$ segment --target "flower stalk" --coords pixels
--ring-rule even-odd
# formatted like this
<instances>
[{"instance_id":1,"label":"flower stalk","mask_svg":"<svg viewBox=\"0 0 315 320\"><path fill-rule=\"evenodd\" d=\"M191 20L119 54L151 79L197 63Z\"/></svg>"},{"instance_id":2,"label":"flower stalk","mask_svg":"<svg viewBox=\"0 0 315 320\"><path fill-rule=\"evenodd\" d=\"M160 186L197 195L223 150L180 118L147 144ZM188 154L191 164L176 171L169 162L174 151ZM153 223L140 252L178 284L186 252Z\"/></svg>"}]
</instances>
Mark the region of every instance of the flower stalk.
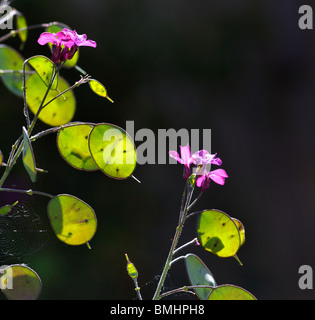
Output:
<instances>
[{"instance_id":1,"label":"flower stalk","mask_svg":"<svg viewBox=\"0 0 315 320\"><path fill-rule=\"evenodd\" d=\"M168 272L172 264L180 259L185 257L180 257L173 260L173 255L183 248L189 245L198 242L196 238L177 249L178 242L186 220L189 217L188 214L191 209L198 201L206 190L210 185L210 180L222 185L225 183L225 178L228 177L224 169L219 169L212 171L207 171L205 166L213 164L219 166L222 164L222 160L215 155L217 154L211 154L205 150L196 151L192 156L189 145L184 146L180 146L181 157L176 151L170 151L169 155L184 166L183 178L187 181L183 192L179 217L179 221L176 230L161 276L152 300L158 300L165 296L165 294L160 294ZM193 192L196 186L202 189L198 196L192 201ZM191 165L196 166L196 172L192 174Z\"/></svg>"},{"instance_id":2,"label":"flower stalk","mask_svg":"<svg viewBox=\"0 0 315 320\"><path fill-rule=\"evenodd\" d=\"M174 254L177 247L178 242L180 238L181 233L183 229L184 225L188 212L188 207L190 203L193 194L194 188L194 186L191 186L188 179L183 193L182 200L182 208L180 212L179 219L179 223L177 227L167 259L162 273L154 295L152 300L158 300L161 298L160 293L166 278L168 272L171 266ZM183 203L185 203L184 207Z\"/></svg>"}]
</instances>

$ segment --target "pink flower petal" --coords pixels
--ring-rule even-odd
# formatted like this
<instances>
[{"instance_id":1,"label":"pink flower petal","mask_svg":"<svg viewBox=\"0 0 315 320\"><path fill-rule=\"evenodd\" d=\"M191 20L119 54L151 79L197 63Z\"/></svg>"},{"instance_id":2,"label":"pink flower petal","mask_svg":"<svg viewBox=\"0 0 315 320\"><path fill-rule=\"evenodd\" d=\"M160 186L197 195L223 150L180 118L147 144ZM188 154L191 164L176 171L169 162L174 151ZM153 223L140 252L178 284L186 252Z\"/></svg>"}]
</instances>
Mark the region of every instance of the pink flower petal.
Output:
<instances>
[{"instance_id":1,"label":"pink flower petal","mask_svg":"<svg viewBox=\"0 0 315 320\"><path fill-rule=\"evenodd\" d=\"M225 170L223 169L217 169L210 172L213 173L217 175L219 175L225 178L228 178L228 176Z\"/></svg>"},{"instance_id":2,"label":"pink flower petal","mask_svg":"<svg viewBox=\"0 0 315 320\"><path fill-rule=\"evenodd\" d=\"M220 169L216 169L218 170L211 171L208 176L209 178L215 182L220 185L224 185L225 183L225 178L229 177L228 176L225 171L226 170Z\"/></svg>"},{"instance_id":3,"label":"pink flower petal","mask_svg":"<svg viewBox=\"0 0 315 320\"><path fill-rule=\"evenodd\" d=\"M91 47L96 48L97 45L95 41L91 40L89 40L85 41L86 42L80 44L79 46L87 46Z\"/></svg>"},{"instance_id":4,"label":"pink flower petal","mask_svg":"<svg viewBox=\"0 0 315 320\"><path fill-rule=\"evenodd\" d=\"M187 165L191 163L191 153L189 145L188 144L185 146L180 146L181 156L182 159L185 165L186 163Z\"/></svg>"},{"instance_id":5,"label":"pink flower petal","mask_svg":"<svg viewBox=\"0 0 315 320\"><path fill-rule=\"evenodd\" d=\"M222 160L219 158L215 158L211 160L211 164L214 164L220 166L222 165Z\"/></svg>"},{"instance_id":6,"label":"pink flower petal","mask_svg":"<svg viewBox=\"0 0 315 320\"><path fill-rule=\"evenodd\" d=\"M85 34L80 35L74 30L72 31L65 28L64 27L63 31L66 35L70 37L76 46L85 46L96 47L96 42L92 40L87 40L87 35Z\"/></svg>"},{"instance_id":7,"label":"pink flower petal","mask_svg":"<svg viewBox=\"0 0 315 320\"><path fill-rule=\"evenodd\" d=\"M201 187L204 183L206 179L205 175L200 175L202 176L198 176L196 180L196 183L197 187Z\"/></svg>"},{"instance_id":8,"label":"pink flower petal","mask_svg":"<svg viewBox=\"0 0 315 320\"><path fill-rule=\"evenodd\" d=\"M182 164L184 163L182 159L180 158L178 153L175 151L170 151L169 153L169 157L170 156L176 160L180 163Z\"/></svg>"},{"instance_id":9,"label":"pink flower petal","mask_svg":"<svg viewBox=\"0 0 315 320\"><path fill-rule=\"evenodd\" d=\"M51 33L47 32L45 32L41 34L38 40L38 43L41 45L46 45L47 43L58 44L59 42L59 41L55 35Z\"/></svg>"},{"instance_id":10,"label":"pink flower petal","mask_svg":"<svg viewBox=\"0 0 315 320\"><path fill-rule=\"evenodd\" d=\"M194 160L196 164L202 164L204 163L204 159L208 153L208 151L206 150L200 150L196 152L192 155L192 157Z\"/></svg>"},{"instance_id":11,"label":"pink flower petal","mask_svg":"<svg viewBox=\"0 0 315 320\"><path fill-rule=\"evenodd\" d=\"M222 160L220 158L216 158L216 155L218 154L211 154L206 150L199 150L192 155L192 157L195 161L196 164L211 164L220 165L222 164Z\"/></svg>"}]
</instances>

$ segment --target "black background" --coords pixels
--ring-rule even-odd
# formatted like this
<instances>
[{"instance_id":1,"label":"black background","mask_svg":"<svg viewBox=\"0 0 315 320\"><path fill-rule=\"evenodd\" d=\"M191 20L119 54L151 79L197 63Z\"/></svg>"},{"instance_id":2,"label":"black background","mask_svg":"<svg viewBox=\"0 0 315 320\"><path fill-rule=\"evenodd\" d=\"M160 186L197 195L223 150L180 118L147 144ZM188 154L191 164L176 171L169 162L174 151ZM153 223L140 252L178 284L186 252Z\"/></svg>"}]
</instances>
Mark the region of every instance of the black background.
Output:
<instances>
[{"instance_id":1,"label":"black background","mask_svg":"<svg viewBox=\"0 0 315 320\"><path fill-rule=\"evenodd\" d=\"M25 15L29 24L58 21L68 24L80 34L84 33L97 42L97 49L82 48L78 65L105 85L114 104L95 95L85 86L76 89L77 109L74 120L78 121L114 123L124 128L128 119L135 122L135 131L147 127L157 135L159 129L212 129L212 153L218 153L229 176L224 187L213 184L197 205L198 209L217 208L242 221L246 229L246 243L237 254L245 266L240 267L234 258L222 259L204 252L201 247L192 247L187 250L200 256L212 272L218 284L232 283L248 289L259 299L315 299L315 291L298 289L299 267L306 264L315 268L314 166L315 30L301 30L298 25L300 5L309 3L290 0L181 1L127 0L56 1L16 0L13 5ZM125 252L137 266L141 291L145 299L151 299L170 246L177 222L179 205L184 184L181 165L138 165L134 174L143 183L139 184L133 180L115 181L98 172L89 173L77 171L65 163L58 154L54 136L50 135L35 143L34 149L38 166L49 170L48 174L40 175L37 184L32 186L20 160L5 183L7 187L30 188L54 194L67 193L75 195L88 203L95 209L98 220L98 230L91 243L92 250L83 247L69 247L55 239L25 262L39 274L43 283L42 299L136 299L134 287L125 270ZM11 145L20 134L25 121L22 111L23 102L0 85L0 147L5 157L9 154ZM166 289L170 290L188 283L183 261L179 261L172 269L166 283ZM22 54L26 58L36 54L50 55L48 49L36 44L42 29L31 31ZM46 209L47 199L34 197L25 199L42 218L48 224ZM195 220L191 219L185 227L181 243L191 240L195 235ZM63 76L71 83L77 81L80 75L74 70L63 70ZM13 202L19 196L1 193L1 203ZM19 39L12 39L6 43L19 48ZM35 129L39 131L48 128L40 122ZM177 299L192 299L187 295L177 295Z\"/></svg>"}]
</instances>

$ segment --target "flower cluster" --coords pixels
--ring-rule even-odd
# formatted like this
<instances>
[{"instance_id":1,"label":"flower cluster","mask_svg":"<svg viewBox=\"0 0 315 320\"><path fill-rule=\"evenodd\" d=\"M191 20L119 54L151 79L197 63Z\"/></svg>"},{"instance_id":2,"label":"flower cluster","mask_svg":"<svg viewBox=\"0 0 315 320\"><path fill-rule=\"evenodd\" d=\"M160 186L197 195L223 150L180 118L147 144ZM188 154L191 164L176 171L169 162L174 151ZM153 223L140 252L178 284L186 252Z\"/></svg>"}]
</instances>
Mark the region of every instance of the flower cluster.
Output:
<instances>
[{"instance_id":1,"label":"flower cluster","mask_svg":"<svg viewBox=\"0 0 315 320\"><path fill-rule=\"evenodd\" d=\"M170 151L169 155L180 163L184 165L184 171L183 178L188 179L191 175L191 165L194 165L196 168L195 176L196 174L196 186L201 187L203 192L209 188L211 180L217 183L224 186L225 180L228 176L225 170L221 169L217 169L212 171L207 171L207 166L212 164L220 166L222 164L222 160L215 156L218 154L211 154L206 150L199 150L192 155L188 144L185 146L180 146L181 158L176 151Z\"/></svg>"},{"instance_id":2,"label":"flower cluster","mask_svg":"<svg viewBox=\"0 0 315 320\"><path fill-rule=\"evenodd\" d=\"M84 34L79 36L74 29L74 31L64 28L63 30L56 33L43 32L40 36L37 42L41 45L45 45L48 43L52 43L52 56L51 60L56 64L72 59L77 50L79 46L87 46L95 48L96 46L96 42L91 40L87 40L87 36Z\"/></svg>"}]
</instances>

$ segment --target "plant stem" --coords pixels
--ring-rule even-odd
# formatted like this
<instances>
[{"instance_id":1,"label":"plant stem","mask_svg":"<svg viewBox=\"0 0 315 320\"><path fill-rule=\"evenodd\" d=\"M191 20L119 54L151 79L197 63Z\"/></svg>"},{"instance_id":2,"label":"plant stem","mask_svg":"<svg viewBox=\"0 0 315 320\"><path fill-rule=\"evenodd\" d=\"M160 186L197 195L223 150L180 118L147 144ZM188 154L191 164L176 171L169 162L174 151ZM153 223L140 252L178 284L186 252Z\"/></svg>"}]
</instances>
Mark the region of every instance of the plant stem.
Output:
<instances>
[{"instance_id":1,"label":"plant stem","mask_svg":"<svg viewBox=\"0 0 315 320\"><path fill-rule=\"evenodd\" d=\"M186 247L192 244L196 244L197 242L197 238L194 238L194 239L190 241L178 248L174 251L174 255L181 250Z\"/></svg>"},{"instance_id":2,"label":"plant stem","mask_svg":"<svg viewBox=\"0 0 315 320\"><path fill-rule=\"evenodd\" d=\"M177 227L167 259L162 273L153 298L153 300L157 300L160 299L160 293L164 283L165 279L170 268L174 253L184 226L185 219L188 211L188 207L191 200L194 188L189 185L188 179L183 193L181 210L180 212L179 223ZM186 204L183 206L184 202Z\"/></svg>"},{"instance_id":3,"label":"plant stem","mask_svg":"<svg viewBox=\"0 0 315 320\"><path fill-rule=\"evenodd\" d=\"M44 105L43 105L41 109L43 109L49 104L53 101L61 96L65 93L85 83L90 81L89 76L87 75L84 77L83 77L73 85L57 95L49 101Z\"/></svg>"},{"instance_id":4,"label":"plant stem","mask_svg":"<svg viewBox=\"0 0 315 320\"><path fill-rule=\"evenodd\" d=\"M89 81L89 76L83 77L73 85L56 96L44 105L44 103L50 90L56 76L59 70L55 70L51 80L47 88L47 90L35 115L31 123L29 117L28 108L26 104L25 81L25 72L24 75L24 113L26 117L27 124L28 130L28 134L30 137L32 130L33 130L40 113L46 106L54 100L59 97L66 92L75 88L82 84L83 84ZM23 149L23 145L22 140L23 136L20 136L13 146L9 157L9 161L7 163L6 169L0 181L0 188L1 188L16 161L19 157ZM32 137L32 141L47 134L58 131L64 126L59 126L61 127L53 128L49 129Z\"/></svg>"},{"instance_id":5,"label":"plant stem","mask_svg":"<svg viewBox=\"0 0 315 320\"><path fill-rule=\"evenodd\" d=\"M48 86L44 96L38 109L29 127L28 128L28 135L30 136L31 133L39 116L39 115L42 110L44 106L44 103L46 99L54 81L56 76L59 71L60 70L55 70L55 71Z\"/></svg>"},{"instance_id":6,"label":"plant stem","mask_svg":"<svg viewBox=\"0 0 315 320\"><path fill-rule=\"evenodd\" d=\"M27 30L29 30L41 28L47 28L54 25L63 24L59 22L54 22L38 24L33 25L18 29L10 31L9 33L1 37L0 38L0 43L12 37L13 37L20 32Z\"/></svg>"},{"instance_id":7,"label":"plant stem","mask_svg":"<svg viewBox=\"0 0 315 320\"><path fill-rule=\"evenodd\" d=\"M138 298L139 300L143 300L142 296L140 292L140 286L139 288L137 279L134 279L135 289L135 290L137 293Z\"/></svg>"},{"instance_id":8,"label":"plant stem","mask_svg":"<svg viewBox=\"0 0 315 320\"><path fill-rule=\"evenodd\" d=\"M31 190L33 189L26 190L14 189L4 188L0 188L0 192L8 192L19 193L26 194L31 196L34 195L38 195L48 197L52 199L54 196L50 194L44 192L36 191Z\"/></svg>"},{"instance_id":9,"label":"plant stem","mask_svg":"<svg viewBox=\"0 0 315 320\"><path fill-rule=\"evenodd\" d=\"M23 74L24 71L20 70L6 70L0 69L0 75L5 74L15 74L13 73ZM32 74L36 73L36 71L25 71L26 74Z\"/></svg>"},{"instance_id":10,"label":"plant stem","mask_svg":"<svg viewBox=\"0 0 315 320\"><path fill-rule=\"evenodd\" d=\"M175 289L164 293L160 295L160 298L163 298L169 295L180 292L185 292L196 295L195 294L195 292L189 290L193 289L197 289L200 288L200 289L204 288L213 289L213 286L207 285L195 285L193 286L186 286Z\"/></svg>"},{"instance_id":11,"label":"plant stem","mask_svg":"<svg viewBox=\"0 0 315 320\"><path fill-rule=\"evenodd\" d=\"M2 187L7 177L11 171L17 160L21 154L23 150L23 136L20 136L19 138L12 147L12 149L9 158L10 161L8 161L5 171L0 180L0 188ZM28 135L30 136L31 133L34 128L35 125L39 115L43 107L45 101L53 83L56 76L59 70L55 70L55 71L50 82L48 86L45 94L36 114L35 115L31 123L30 124L28 119L27 121L28 125ZM25 94L25 89L26 91L25 84L24 85L24 96ZM28 116L28 113L25 114Z\"/></svg>"},{"instance_id":12,"label":"plant stem","mask_svg":"<svg viewBox=\"0 0 315 320\"><path fill-rule=\"evenodd\" d=\"M190 211L192 207L196 204L199 199L200 199L204 192L202 191L201 191L196 199L189 205L188 210L189 211Z\"/></svg>"},{"instance_id":13,"label":"plant stem","mask_svg":"<svg viewBox=\"0 0 315 320\"><path fill-rule=\"evenodd\" d=\"M174 263L180 260L185 258L185 256L181 256L179 257L178 257L172 260L169 265L170 266Z\"/></svg>"}]
</instances>

